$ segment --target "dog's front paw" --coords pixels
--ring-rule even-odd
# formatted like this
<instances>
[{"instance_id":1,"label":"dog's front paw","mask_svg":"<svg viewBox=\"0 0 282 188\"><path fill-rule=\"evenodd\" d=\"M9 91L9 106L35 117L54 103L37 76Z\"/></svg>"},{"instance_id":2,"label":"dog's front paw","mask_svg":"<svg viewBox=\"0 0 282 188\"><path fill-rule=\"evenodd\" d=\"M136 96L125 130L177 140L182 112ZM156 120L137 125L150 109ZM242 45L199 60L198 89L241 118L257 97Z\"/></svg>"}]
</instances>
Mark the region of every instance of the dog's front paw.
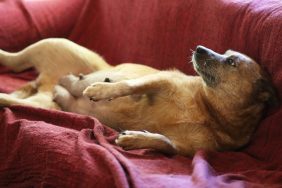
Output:
<instances>
[{"instance_id":1,"label":"dog's front paw","mask_svg":"<svg viewBox=\"0 0 282 188\"><path fill-rule=\"evenodd\" d=\"M112 83L98 82L89 86L83 91L83 95L89 98L90 100L95 101L105 100L107 99L109 100L117 97L116 92L117 92L116 89L118 89L113 86L116 84Z\"/></svg>"},{"instance_id":2,"label":"dog's front paw","mask_svg":"<svg viewBox=\"0 0 282 188\"><path fill-rule=\"evenodd\" d=\"M146 145L146 142L150 141L150 139L148 136L148 134L152 134L153 133L138 131L128 131L128 130L120 133L117 139L115 140L116 144L120 146L126 150L128 150L144 148L144 145Z\"/></svg>"}]
</instances>

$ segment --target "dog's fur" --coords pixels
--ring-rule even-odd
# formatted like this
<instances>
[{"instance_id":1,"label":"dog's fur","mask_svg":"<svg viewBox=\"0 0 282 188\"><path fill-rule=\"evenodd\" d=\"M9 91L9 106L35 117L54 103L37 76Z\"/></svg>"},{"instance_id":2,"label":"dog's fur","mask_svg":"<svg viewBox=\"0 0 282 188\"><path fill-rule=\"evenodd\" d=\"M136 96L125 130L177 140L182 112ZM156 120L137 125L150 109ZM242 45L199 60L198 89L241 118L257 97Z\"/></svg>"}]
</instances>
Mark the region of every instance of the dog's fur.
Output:
<instances>
[{"instance_id":1,"label":"dog's fur","mask_svg":"<svg viewBox=\"0 0 282 188\"><path fill-rule=\"evenodd\" d=\"M12 93L8 95L9 94L0 93L0 106L7 106L15 104L31 106L52 109L60 109L56 103L52 101L54 85L58 83L58 79L65 75L70 73L77 74L81 73L85 74L102 69L110 67L100 56L85 48L65 39L55 39L51 38L42 40L32 45L17 53L11 53L0 50L0 63L5 66L16 72L19 72L29 68L34 67L39 73L39 75L35 81L30 82L26 85Z\"/></svg>"},{"instance_id":2,"label":"dog's fur","mask_svg":"<svg viewBox=\"0 0 282 188\"><path fill-rule=\"evenodd\" d=\"M60 106L63 110L96 116L102 123L118 130L127 130L120 133L115 143L126 149L151 148L167 153L176 153L184 155L192 155L197 149L220 150L218 151L236 149L244 145L248 142L260 119L266 104L276 103L277 99L271 84L258 64L245 55L230 50L222 55L204 47L198 46L192 58L193 65L199 76L188 76L176 70L160 71L147 66L134 64L124 64L114 67L109 65L98 55L78 45L64 39L47 39L33 45L18 53L13 54L1 51L0 56L1 63L16 71L20 71L33 65L38 71L40 76L33 82L11 94L0 94L0 104L7 106L14 104L21 104L52 109ZM55 103L52 100L52 91L59 78L59 85L55 86L54 96ZM87 75L76 75L80 73L85 73L94 72Z\"/></svg>"}]
</instances>

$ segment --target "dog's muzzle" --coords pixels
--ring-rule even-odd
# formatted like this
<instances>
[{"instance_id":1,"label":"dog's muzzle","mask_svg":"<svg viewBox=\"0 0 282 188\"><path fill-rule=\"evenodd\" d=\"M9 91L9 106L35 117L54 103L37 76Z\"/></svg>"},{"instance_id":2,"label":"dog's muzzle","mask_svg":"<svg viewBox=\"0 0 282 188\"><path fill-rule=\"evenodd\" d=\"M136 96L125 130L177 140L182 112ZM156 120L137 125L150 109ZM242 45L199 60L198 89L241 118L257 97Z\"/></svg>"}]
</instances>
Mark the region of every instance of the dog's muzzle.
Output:
<instances>
[{"instance_id":1,"label":"dog's muzzle","mask_svg":"<svg viewBox=\"0 0 282 188\"><path fill-rule=\"evenodd\" d=\"M216 84L217 76L216 71L217 67L220 66L220 65L224 58L224 56L215 52L214 51L203 46L198 45L193 55L193 65L196 71L197 71L207 84L211 86Z\"/></svg>"},{"instance_id":2,"label":"dog's muzzle","mask_svg":"<svg viewBox=\"0 0 282 188\"><path fill-rule=\"evenodd\" d=\"M197 63L201 63L201 61L205 61L207 63L217 63L215 62L220 63L224 58L224 56L218 53L217 53L210 49L203 46L199 46L201 45L197 46L196 50L194 54L194 57L197 62Z\"/></svg>"}]
</instances>

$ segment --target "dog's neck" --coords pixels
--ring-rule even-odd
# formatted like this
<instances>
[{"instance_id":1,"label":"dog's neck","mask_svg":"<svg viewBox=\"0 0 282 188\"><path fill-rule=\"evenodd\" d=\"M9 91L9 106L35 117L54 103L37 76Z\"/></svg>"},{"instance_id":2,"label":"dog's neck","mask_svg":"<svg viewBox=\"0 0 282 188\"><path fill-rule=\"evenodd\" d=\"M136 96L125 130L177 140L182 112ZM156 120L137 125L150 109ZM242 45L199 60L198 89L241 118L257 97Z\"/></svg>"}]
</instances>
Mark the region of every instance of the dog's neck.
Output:
<instances>
[{"instance_id":1,"label":"dog's neck","mask_svg":"<svg viewBox=\"0 0 282 188\"><path fill-rule=\"evenodd\" d=\"M237 98L232 98L228 93L216 92L217 91L207 87L204 87L203 91L203 104L205 107L205 109L210 116L209 122L212 129L215 129L218 134L217 136L219 137L218 141L221 147L237 147L246 144L249 140L261 117L264 106L264 104L250 103L248 98L244 99L241 98L240 101L236 101Z\"/></svg>"}]
</instances>

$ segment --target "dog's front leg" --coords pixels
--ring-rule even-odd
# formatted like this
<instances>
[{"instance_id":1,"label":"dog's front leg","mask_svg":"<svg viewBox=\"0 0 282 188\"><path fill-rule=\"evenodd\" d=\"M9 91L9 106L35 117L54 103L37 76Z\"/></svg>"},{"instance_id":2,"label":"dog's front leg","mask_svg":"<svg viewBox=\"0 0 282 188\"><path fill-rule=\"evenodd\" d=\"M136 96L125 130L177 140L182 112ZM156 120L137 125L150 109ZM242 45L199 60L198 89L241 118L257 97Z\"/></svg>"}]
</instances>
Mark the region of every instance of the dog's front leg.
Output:
<instances>
[{"instance_id":1,"label":"dog's front leg","mask_svg":"<svg viewBox=\"0 0 282 188\"><path fill-rule=\"evenodd\" d=\"M83 91L83 95L89 97L91 100L96 101L108 99L112 99L125 96L137 94L167 94L167 91L173 91L169 89L173 86L169 79L170 78L165 77L165 74L155 74L153 75L149 75L135 79L128 80L124 80L119 82L112 83L104 82L98 82L93 84L89 86Z\"/></svg>"},{"instance_id":2,"label":"dog's front leg","mask_svg":"<svg viewBox=\"0 0 282 188\"><path fill-rule=\"evenodd\" d=\"M116 144L127 150L140 149L154 149L161 152L168 154L175 154L176 150L173 144L168 138L163 135L154 133L152 133L145 131L124 131L119 134L119 135L115 142L116 142Z\"/></svg>"}]
</instances>

